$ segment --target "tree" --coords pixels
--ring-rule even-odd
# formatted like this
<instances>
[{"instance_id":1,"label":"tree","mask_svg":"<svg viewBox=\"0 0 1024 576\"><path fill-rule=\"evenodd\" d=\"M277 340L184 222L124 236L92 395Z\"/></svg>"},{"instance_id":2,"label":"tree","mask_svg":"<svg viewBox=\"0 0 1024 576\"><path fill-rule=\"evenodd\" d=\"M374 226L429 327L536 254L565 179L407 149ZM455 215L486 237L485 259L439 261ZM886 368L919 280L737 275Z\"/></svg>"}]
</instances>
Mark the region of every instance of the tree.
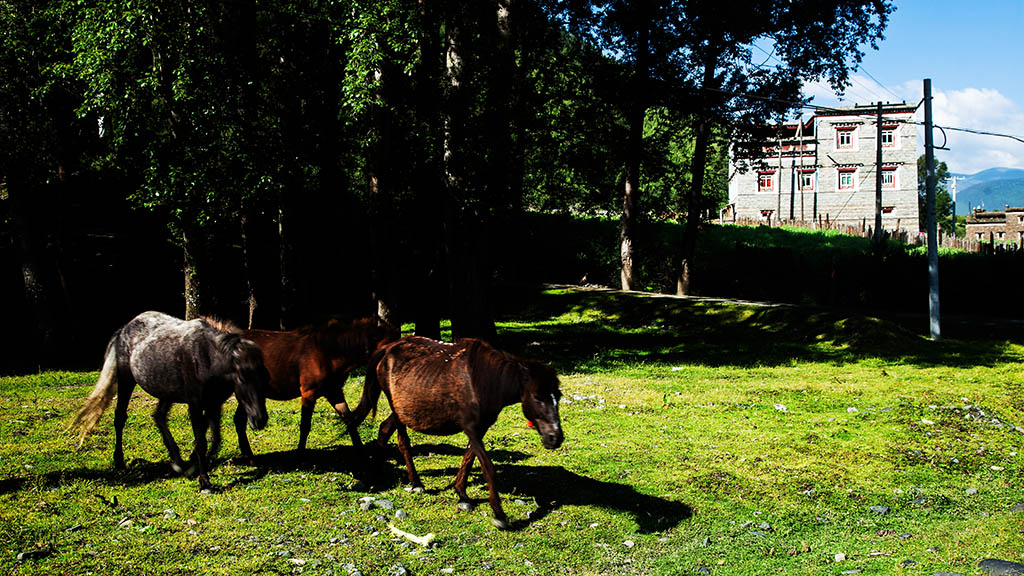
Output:
<instances>
[{"instance_id":1,"label":"tree","mask_svg":"<svg viewBox=\"0 0 1024 576\"><path fill-rule=\"evenodd\" d=\"M936 219L940 229L946 234L952 233L953 224L953 201L947 186L950 176L947 163L936 160L936 180L935 199ZM925 155L920 155L917 161L919 216L919 224L921 231L926 229L927 212L926 197L927 193L926 184L926 176Z\"/></svg>"},{"instance_id":2,"label":"tree","mask_svg":"<svg viewBox=\"0 0 1024 576\"><path fill-rule=\"evenodd\" d=\"M0 196L8 204L12 235L23 285L25 312L12 302L12 314L3 315L13 320L25 313L33 328L32 346L27 349L29 360L47 364L63 352L62 348L72 336L69 329L70 299L64 284L61 259L63 206L61 196L71 179L83 170L95 140L95 118L79 119L75 114L79 86L65 74L70 58L67 48L71 30L65 3L58 0L44 2L14 0L0 4L0 105Z\"/></svg>"},{"instance_id":3,"label":"tree","mask_svg":"<svg viewBox=\"0 0 1024 576\"><path fill-rule=\"evenodd\" d=\"M763 126L770 120L780 121L784 114L805 101L800 92L804 82L826 78L836 90L842 91L863 55L861 47L866 43L876 48L893 8L891 3L873 0L825 2L802 0L782 4L767 0L747 3L740 9L712 0L699 0L686 3L682 10L685 42L677 56L693 71L687 81L697 94L693 115L695 137L694 176L686 204L687 216L681 250L677 293L692 294L696 241L706 197L704 184L707 152L716 134L728 135L730 139L752 143L755 150L763 141ZM753 45L769 44L778 65L767 67L753 58ZM743 146L733 150L742 156Z\"/></svg>"}]
</instances>

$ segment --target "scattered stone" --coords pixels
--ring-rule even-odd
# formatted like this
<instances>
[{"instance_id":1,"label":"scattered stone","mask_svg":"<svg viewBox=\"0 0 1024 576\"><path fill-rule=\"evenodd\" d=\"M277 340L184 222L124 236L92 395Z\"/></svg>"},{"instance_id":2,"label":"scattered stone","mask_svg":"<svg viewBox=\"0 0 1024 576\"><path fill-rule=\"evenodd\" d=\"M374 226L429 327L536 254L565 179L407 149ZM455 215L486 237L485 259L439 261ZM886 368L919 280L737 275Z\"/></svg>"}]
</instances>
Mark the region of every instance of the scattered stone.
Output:
<instances>
[{"instance_id":1,"label":"scattered stone","mask_svg":"<svg viewBox=\"0 0 1024 576\"><path fill-rule=\"evenodd\" d=\"M789 411L788 410L787 407L782 404L778 403L774 403L774 407L777 411L785 413Z\"/></svg>"},{"instance_id":2,"label":"scattered stone","mask_svg":"<svg viewBox=\"0 0 1024 576\"><path fill-rule=\"evenodd\" d=\"M934 422L930 420L926 419L921 419L921 424L928 425L934 425Z\"/></svg>"},{"instance_id":3,"label":"scattered stone","mask_svg":"<svg viewBox=\"0 0 1024 576\"><path fill-rule=\"evenodd\" d=\"M976 495L978 492L977 488L973 487L972 487L965 490L965 493L970 496Z\"/></svg>"},{"instance_id":4,"label":"scattered stone","mask_svg":"<svg viewBox=\"0 0 1024 576\"><path fill-rule=\"evenodd\" d=\"M518 498L512 501L516 505L524 506L528 504L523 500Z\"/></svg>"},{"instance_id":5,"label":"scattered stone","mask_svg":"<svg viewBox=\"0 0 1024 576\"><path fill-rule=\"evenodd\" d=\"M705 537L702 542L702 546L705 547L706 547L710 546L711 542L711 541L710 537Z\"/></svg>"},{"instance_id":6,"label":"scattered stone","mask_svg":"<svg viewBox=\"0 0 1024 576\"><path fill-rule=\"evenodd\" d=\"M711 573L710 569L704 566L698 566L696 570L699 574L707 575L711 574Z\"/></svg>"},{"instance_id":7,"label":"scattered stone","mask_svg":"<svg viewBox=\"0 0 1024 576\"><path fill-rule=\"evenodd\" d=\"M846 560L847 558L845 554L846 553L837 553L839 554L835 554L834 558L835 562L842 562Z\"/></svg>"},{"instance_id":8,"label":"scattered stone","mask_svg":"<svg viewBox=\"0 0 1024 576\"><path fill-rule=\"evenodd\" d=\"M84 528L83 524L77 523L72 526L66 529L65 531L68 532L75 532L80 530Z\"/></svg>"},{"instance_id":9,"label":"scattered stone","mask_svg":"<svg viewBox=\"0 0 1024 576\"><path fill-rule=\"evenodd\" d=\"M1023 502L1015 504L1011 509L1011 512L1024 512L1024 502Z\"/></svg>"},{"instance_id":10,"label":"scattered stone","mask_svg":"<svg viewBox=\"0 0 1024 576\"><path fill-rule=\"evenodd\" d=\"M849 407L847 410L847 412L852 414L858 412L858 409L854 407Z\"/></svg>"},{"instance_id":11,"label":"scattered stone","mask_svg":"<svg viewBox=\"0 0 1024 576\"><path fill-rule=\"evenodd\" d=\"M880 505L870 506L870 510L876 514L881 515L885 515L889 513L890 509L888 506Z\"/></svg>"},{"instance_id":12,"label":"scattered stone","mask_svg":"<svg viewBox=\"0 0 1024 576\"><path fill-rule=\"evenodd\" d=\"M398 519L405 519L408 517L408 513L405 511L401 509L395 511L395 518Z\"/></svg>"},{"instance_id":13,"label":"scattered stone","mask_svg":"<svg viewBox=\"0 0 1024 576\"><path fill-rule=\"evenodd\" d=\"M623 545L628 548L632 548L636 545L635 544L633 541L629 540L625 540L623 544L625 544Z\"/></svg>"},{"instance_id":14,"label":"scattered stone","mask_svg":"<svg viewBox=\"0 0 1024 576\"><path fill-rule=\"evenodd\" d=\"M911 538L913 534L909 533L902 533L897 536L900 540L907 540Z\"/></svg>"},{"instance_id":15,"label":"scattered stone","mask_svg":"<svg viewBox=\"0 0 1024 576\"><path fill-rule=\"evenodd\" d=\"M749 521L747 521L740 525L740 528L744 530L753 526L753 522Z\"/></svg>"},{"instance_id":16,"label":"scattered stone","mask_svg":"<svg viewBox=\"0 0 1024 576\"><path fill-rule=\"evenodd\" d=\"M760 527L759 528L766 531L770 531L771 529L771 525L767 522L761 522L758 526Z\"/></svg>"},{"instance_id":17,"label":"scattered stone","mask_svg":"<svg viewBox=\"0 0 1024 576\"><path fill-rule=\"evenodd\" d=\"M468 502L459 502L457 506L460 511L466 512L470 511L474 508L473 507L472 503Z\"/></svg>"},{"instance_id":18,"label":"scattered stone","mask_svg":"<svg viewBox=\"0 0 1024 576\"><path fill-rule=\"evenodd\" d=\"M406 568L401 564L397 564L391 568L388 572L389 576L407 576L408 572Z\"/></svg>"},{"instance_id":19,"label":"scattered stone","mask_svg":"<svg viewBox=\"0 0 1024 576\"><path fill-rule=\"evenodd\" d=\"M760 531L753 531L752 530L751 535L763 538L767 537L767 536L764 532Z\"/></svg>"},{"instance_id":20,"label":"scattered stone","mask_svg":"<svg viewBox=\"0 0 1024 576\"><path fill-rule=\"evenodd\" d=\"M853 575L860 574L862 571L859 569L849 569L851 570L846 570L841 572L841 574L846 575Z\"/></svg>"},{"instance_id":21,"label":"scattered stone","mask_svg":"<svg viewBox=\"0 0 1024 576\"><path fill-rule=\"evenodd\" d=\"M953 572L937 572L933 575L936 576L963 576L962 574Z\"/></svg>"},{"instance_id":22,"label":"scattered stone","mask_svg":"<svg viewBox=\"0 0 1024 576\"><path fill-rule=\"evenodd\" d=\"M395 508L394 504L390 500L383 499L379 500L374 500L373 505L378 508L389 511Z\"/></svg>"},{"instance_id":23,"label":"scattered stone","mask_svg":"<svg viewBox=\"0 0 1024 576\"><path fill-rule=\"evenodd\" d=\"M1024 575L1024 564L997 559L985 559L979 563L978 568L984 573L993 576L1011 576Z\"/></svg>"},{"instance_id":24,"label":"scattered stone","mask_svg":"<svg viewBox=\"0 0 1024 576\"><path fill-rule=\"evenodd\" d=\"M48 556L52 551L48 548L34 550L21 552L17 554L16 558L18 562L24 562L30 560L34 560Z\"/></svg>"},{"instance_id":25,"label":"scattered stone","mask_svg":"<svg viewBox=\"0 0 1024 576\"><path fill-rule=\"evenodd\" d=\"M911 566L917 565L916 561L910 559L906 559L900 563L900 567L903 568L907 568Z\"/></svg>"}]
</instances>

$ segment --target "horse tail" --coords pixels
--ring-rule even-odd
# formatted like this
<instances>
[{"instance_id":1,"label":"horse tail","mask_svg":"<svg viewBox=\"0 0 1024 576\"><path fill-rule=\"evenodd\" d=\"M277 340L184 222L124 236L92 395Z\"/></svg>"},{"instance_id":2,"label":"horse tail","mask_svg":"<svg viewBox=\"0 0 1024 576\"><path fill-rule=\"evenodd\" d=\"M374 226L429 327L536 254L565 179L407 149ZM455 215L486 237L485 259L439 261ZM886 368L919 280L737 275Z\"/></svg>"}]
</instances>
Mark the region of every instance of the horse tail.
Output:
<instances>
[{"instance_id":1,"label":"horse tail","mask_svg":"<svg viewBox=\"0 0 1024 576\"><path fill-rule=\"evenodd\" d=\"M385 349L378 349L373 353L368 364L367 371L359 404L353 412L353 421L355 426L359 426L366 418L368 414L372 414L371 421L375 420L377 411L377 407L381 391L381 387L377 375L377 368L385 353Z\"/></svg>"},{"instance_id":2,"label":"horse tail","mask_svg":"<svg viewBox=\"0 0 1024 576\"><path fill-rule=\"evenodd\" d=\"M95 387L77 414L72 426L79 429L79 446L83 443L86 436L95 429L103 413L109 405L117 388L117 365L119 330L111 339L106 348L105 357L98 381Z\"/></svg>"}]
</instances>

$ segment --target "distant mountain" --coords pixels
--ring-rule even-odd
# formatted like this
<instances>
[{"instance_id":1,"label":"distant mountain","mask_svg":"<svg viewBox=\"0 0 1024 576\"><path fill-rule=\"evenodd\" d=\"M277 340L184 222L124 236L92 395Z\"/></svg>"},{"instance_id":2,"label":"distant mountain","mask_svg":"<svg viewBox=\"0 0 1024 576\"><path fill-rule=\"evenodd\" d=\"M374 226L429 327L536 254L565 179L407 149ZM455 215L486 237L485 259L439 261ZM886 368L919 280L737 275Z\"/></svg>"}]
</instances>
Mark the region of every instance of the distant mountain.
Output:
<instances>
[{"instance_id":1,"label":"distant mountain","mask_svg":"<svg viewBox=\"0 0 1024 576\"><path fill-rule=\"evenodd\" d=\"M987 210L1003 210L1008 205L1014 207L1024 207L1024 169L1004 168L993 168L971 175L954 174L958 178L957 185L957 202L956 210L958 214L968 214L972 208L983 207Z\"/></svg>"}]
</instances>

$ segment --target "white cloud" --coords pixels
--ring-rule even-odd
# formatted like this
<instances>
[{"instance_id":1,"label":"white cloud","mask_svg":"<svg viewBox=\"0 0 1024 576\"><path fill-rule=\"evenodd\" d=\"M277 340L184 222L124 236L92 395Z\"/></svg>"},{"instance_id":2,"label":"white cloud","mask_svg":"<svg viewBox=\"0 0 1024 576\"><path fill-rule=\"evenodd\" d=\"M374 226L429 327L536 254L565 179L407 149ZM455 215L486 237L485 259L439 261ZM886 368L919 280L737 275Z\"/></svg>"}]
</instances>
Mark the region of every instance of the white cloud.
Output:
<instances>
[{"instance_id":1,"label":"white cloud","mask_svg":"<svg viewBox=\"0 0 1024 576\"><path fill-rule=\"evenodd\" d=\"M1015 102L995 89L971 88L959 90L943 90L933 81L933 119L936 126L958 128L1012 135L1024 139L1024 110ZM939 159L946 162L952 172L970 174L994 167L1024 168L1024 143L1007 138L945 130L947 150L940 150L935 153ZM884 87L865 75L854 75L843 99L839 99L825 83L805 84L805 95L814 96L813 104L826 106L837 105L867 104L879 101L904 101L917 104L923 97L923 82L917 80L894 86ZM936 146L943 145L943 133L937 129L934 134ZM919 146L923 154L924 133L923 127L919 127ZM918 121L923 121L923 105L915 116Z\"/></svg>"}]
</instances>

